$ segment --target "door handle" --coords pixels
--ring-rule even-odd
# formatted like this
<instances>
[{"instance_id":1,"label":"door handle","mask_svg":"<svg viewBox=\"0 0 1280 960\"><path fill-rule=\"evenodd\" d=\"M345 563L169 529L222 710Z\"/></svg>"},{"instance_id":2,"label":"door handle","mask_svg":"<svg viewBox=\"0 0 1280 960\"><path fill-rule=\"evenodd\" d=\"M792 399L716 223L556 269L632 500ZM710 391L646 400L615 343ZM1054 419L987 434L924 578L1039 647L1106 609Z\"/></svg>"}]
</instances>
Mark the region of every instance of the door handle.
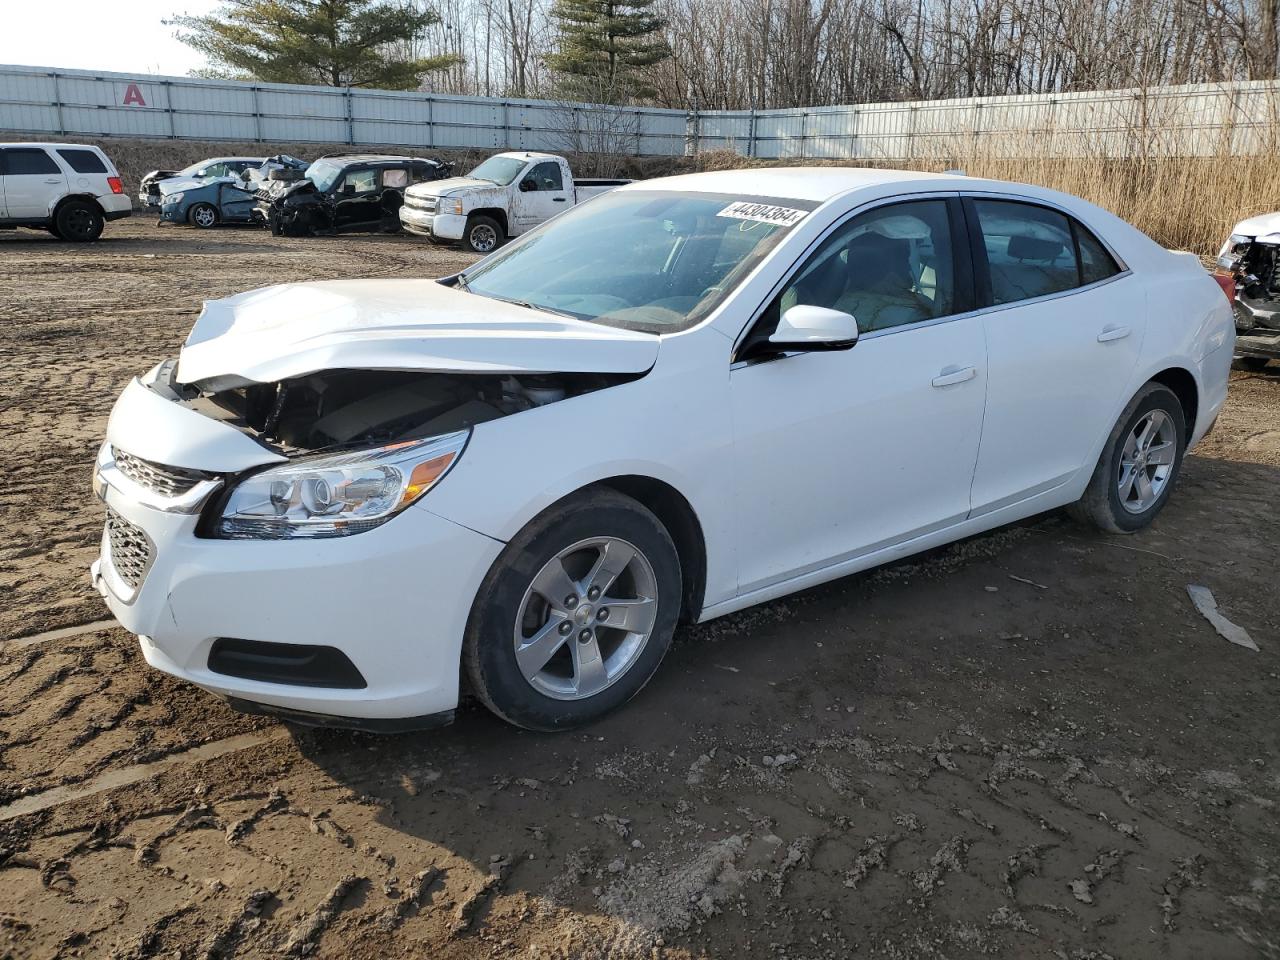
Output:
<instances>
[{"instance_id":1,"label":"door handle","mask_svg":"<svg viewBox=\"0 0 1280 960\"><path fill-rule=\"evenodd\" d=\"M43 183L50 184L59 184L63 181L59 178L46 178Z\"/></svg>"},{"instance_id":2,"label":"door handle","mask_svg":"<svg viewBox=\"0 0 1280 960\"><path fill-rule=\"evenodd\" d=\"M553 202L557 202L561 203L566 202L567 198L561 197L552 198Z\"/></svg>"},{"instance_id":3,"label":"door handle","mask_svg":"<svg viewBox=\"0 0 1280 960\"><path fill-rule=\"evenodd\" d=\"M943 387L968 381L976 376L976 368L972 366L962 367L950 366L943 369L939 375L933 378L932 383L933 387Z\"/></svg>"},{"instance_id":4,"label":"door handle","mask_svg":"<svg viewBox=\"0 0 1280 960\"><path fill-rule=\"evenodd\" d=\"M1120 325L1108 325L1097 335L1097 341L1101 343L1123 339L1129 335L1130 331L1129 327Z\"/></svg>"}]
</instances>

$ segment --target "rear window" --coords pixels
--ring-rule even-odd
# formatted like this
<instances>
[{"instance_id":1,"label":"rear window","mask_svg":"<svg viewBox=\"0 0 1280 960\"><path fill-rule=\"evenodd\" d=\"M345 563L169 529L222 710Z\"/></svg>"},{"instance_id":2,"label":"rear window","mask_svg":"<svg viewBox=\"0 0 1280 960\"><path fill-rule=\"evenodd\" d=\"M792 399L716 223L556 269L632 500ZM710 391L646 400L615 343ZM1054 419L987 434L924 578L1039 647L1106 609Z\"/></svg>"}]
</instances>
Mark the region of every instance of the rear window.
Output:
<instances>
[{"instance_id":1,"label":"rear window","mask_svg":"<svg viewBox=\"0 0 1280 960\"><path fill-rule=\"evenodd\" d=\"M42 148L8 148L3 151L4 163L4 173L9 176L26 175L58 174L62 172L55 162Z\"/></svg>"},{"instance_id":2,"label":"rear window","mask_svg":"<svg viewBox=\"0 0 1280 960\"><path fill-rule=\"evenodd\" d=\"M76 173L87 174L104 174L108 172L107 168L98 154L91 150L85 149L59 149L58 153Z\"/></svg>"}]
</instances>

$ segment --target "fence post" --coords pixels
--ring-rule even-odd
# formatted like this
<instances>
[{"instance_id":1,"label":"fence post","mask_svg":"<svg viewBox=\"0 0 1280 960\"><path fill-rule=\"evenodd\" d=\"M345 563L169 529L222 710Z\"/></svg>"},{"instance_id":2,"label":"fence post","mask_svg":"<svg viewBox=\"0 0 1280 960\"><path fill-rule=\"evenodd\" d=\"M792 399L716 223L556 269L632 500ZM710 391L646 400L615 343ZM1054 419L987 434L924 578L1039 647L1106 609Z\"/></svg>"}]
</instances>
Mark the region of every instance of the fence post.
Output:
<instances>
[{"instance_id":1,"label":"fence post","mask_svg":"<svg viewBox=\"0 0 1280 960\"><path fill-rule=\"evenodd\" d=\"M801 119L799 142L800 140L800 159L807 159L807 139L808 113L802 111L800 115Z\"/></svg>"},{"instance_id":2,"label":"fence post","mask_svg":"<svg viewBox=\"0 0 1280 960\"><path fill-rule=\"evenodd\" d=\"M512 150L510 131L509 116L509 103L504 100L501 102L502 112L502 118L503 140L505 150Z\"/></svg>"},{"instance_id":3,"label":"fence post","mask_svg":"<svg viewBox=\"0 0 1280 960\"><path fill-rule=\"evenodd\" d=\"M263 142L262 115L259 94L260 88L256 85L251 88L255 123L256 142Z\"/></svg>"},{"instance_id":4,"label":"fence post","mask_svg":"<svg viewBox=\"0 0 1280 960\"><path fill-rule=\"evenodd\" d=\"M57 71L53 71L51 74L54 84L54 95L56 118L56 122L59 135L65 135L66 131L63 122L63 116L59 80L59 75Z\"/></svg>"},{"instance_id":5,"label":"fence post","mask_svg":"<svg viewBox=\"0 0 1280 960\"><path fill-rule=\"evenodd\" d=\"M748 145L747 156L753 158L756 156L756 134L757 112L753 107L750 112L749 122Z\"/></svg>"},{"instance_id":6,"label":"fence post","mask_svg":"<svg viewBox=\"0 0 1280 960\"><path fill-rule=\"evenodd\" d=\"M354 123L352 103L352 92L349 85L344 90L344 94L346 117L348 132L347 140L349 145L355 145L354 130Z\"/></svg>"},{"instance_id":7,"label":"fence post","mask_svg":"<svg viewBox=\"0 0 1280 960\"><path fill-rule=\"evenodd\" d=\"M425 94L426 110L426 129L428 142L427 147L434 149L435 146L433 110L434 100L431 94Z\"/></svg>"},{"instance_id":8,"label":"fence post","mask_svg":"<svg viewBox=\"0 0 1280 960\"><path fill-rule=\"evenodd\" d=\"M850 155L849 159L857 159L861 157L862 153L861 146L859 142L860 128L860 112L856 107L852 111L852 129L850 137Z\"/></svg>"}]
</instances>

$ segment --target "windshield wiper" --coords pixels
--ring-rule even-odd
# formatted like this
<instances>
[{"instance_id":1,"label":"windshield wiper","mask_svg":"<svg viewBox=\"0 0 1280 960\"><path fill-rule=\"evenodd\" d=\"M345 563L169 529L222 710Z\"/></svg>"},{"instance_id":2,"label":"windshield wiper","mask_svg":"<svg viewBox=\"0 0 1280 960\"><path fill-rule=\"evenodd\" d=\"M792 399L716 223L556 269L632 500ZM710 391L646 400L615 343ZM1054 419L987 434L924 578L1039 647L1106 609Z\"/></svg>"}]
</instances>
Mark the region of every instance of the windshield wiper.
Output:
<instances>
[{"instance_id":1,"label":"windshield wiper","mask_svg":"<svg viewBox=\"0 0 1280 960\"><path fill-rule=\"evenodd\" d=\"M580 320L581 318L571 313L553 308L548 306L538 305L525 300L503 297L491 294L480 293L479 295L491 299L497 300L532 310L544 312L574 320Z\"/></svg>"}]
</instances>

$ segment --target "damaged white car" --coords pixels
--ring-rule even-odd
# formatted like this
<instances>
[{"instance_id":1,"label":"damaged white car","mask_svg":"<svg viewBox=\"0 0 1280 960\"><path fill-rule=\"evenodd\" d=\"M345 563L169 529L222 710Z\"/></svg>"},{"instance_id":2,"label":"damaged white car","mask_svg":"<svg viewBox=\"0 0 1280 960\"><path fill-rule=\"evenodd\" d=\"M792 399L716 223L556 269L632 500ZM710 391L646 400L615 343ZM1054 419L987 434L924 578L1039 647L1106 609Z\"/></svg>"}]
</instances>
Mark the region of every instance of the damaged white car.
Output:
<instances>
[{"instance_id":1,"label":"damaged white car","mask_svg":"<svg viewBox=\"0 0 1280 960\"><path fill-rule=\"evenodd\" d=\"M285 284L207 303L180 355L129 384L113 409L94 480L108 517L93 580L150 664L251 709L311 722L394 731L447 721L464 682L497 714L522 727L553 731L588 722L635 696L659 667L679 620L702 621L1063 505L1112 532L1144 528L1169 500L1185 452L1208 430L1224 400L1234 335L1229 303L1192 256L1170 253L1112 215L1072 197L1027 186L949 176L835 168L707 173L623 186L553 220L465 272L439 281L407 279Z\"/></svg>"},{"instance_id":2,"label":"damaged white car","mask_svg":"<svg viewBox=\"0 0 1280 960\"><path fill-rule=\"evenodd\" d=\"M1260 370L1271 360L1280 360L1280 212L1249 218L1237 224L1219 254L1216 278L1232 301L1237 335L1236 352L1245 368Z\"/></svg>"}]
</instances>

